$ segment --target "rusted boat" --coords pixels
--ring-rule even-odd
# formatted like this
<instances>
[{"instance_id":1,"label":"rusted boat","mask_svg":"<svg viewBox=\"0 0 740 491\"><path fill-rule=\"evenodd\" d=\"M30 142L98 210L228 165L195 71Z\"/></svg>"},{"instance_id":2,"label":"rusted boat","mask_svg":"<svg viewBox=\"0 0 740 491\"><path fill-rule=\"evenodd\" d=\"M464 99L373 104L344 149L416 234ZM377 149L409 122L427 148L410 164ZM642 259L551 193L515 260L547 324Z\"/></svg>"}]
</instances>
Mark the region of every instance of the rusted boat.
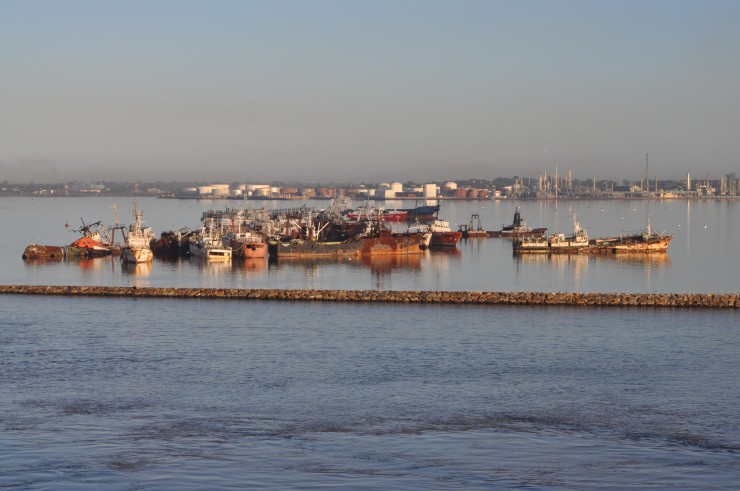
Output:
<instances>
[{"instance_id":1,"label":"rusted boat","mask_svg":"<svg viewBox=\"0 0 740 491\"><path fill-rule=\"evenodd\" d=\"M591 245L590 252L602 254L620 254L624 253L631 254L640 253L644 254L657 253L665 253L673 237L674 236L653 232L648 222L646 230L639 233L624 235L613 237L595 239L591 241Z\"/></svg>"},{"instance_id":2,"label":"rusted boat","mask_svg":"<svg viewBox=\"0 0 740 491\"><path fill-rule=\"evenodd\" d=\"M256 233L248 231L236 231L225 234L222 238L222 243L226 248L230 248L232 252L232 257L241 258L263 258L267 256L267 245L262 236Z\"/></svg>"},{"instance_id":3,"label":"rusted boat","mask_svg":"<svg viewBox=\"0 0 740 491\"><path fill-rule=\"evenodd\" d=\"M514 241L513 246L513 250L515 254L529 253L550 254L576 254L589 252L591 245L586 230L582 229L579 223L574 215L574 230L572 234L568 235L561 233L554 234L549 237L523 237Z\"/></svg>"},{"instance_id":4,"label":"rusted boat","mask_svg":"<svg viewBox=\"0 0 740 491\"><path fill-rule=\"evenodd\" d=\"M87 224L82 220L83 226L75 232L80 232L84 235L66 246L53 246L33 244L26 247L22 256L25 259L78 257L91 258L113 255L120 255L121 251L120 245L114 245L112 235L110 231L104 227L100 221L91 224Z\"/></svg>"},{"instance_id":5,"label":"rusted boat","mask_svg":"<svg viewBox=\"0 0 740 491\"><path fill-rule=\"evenodd\" d=\"M159 238L153 238L150 242L150 247L156 257L176 257L189 254L190 244L190 237L195 233L190 229L186 227L175 231L165 231L161 233Z\"/></svg>"},{"instance_id":6,"label":"rusted boat","mask_svg":"<svg viewBox=\"0 0 740 491\"><path fill-rule=\"evenodd\" d=\"M525 237L543 237L548 229L546 228L530 228L521 217L518 206L514 214L514 218L511 225L504 225L499 231L489 231L487 236L491 237L518 238Z\"/></svg>"},{"instance_id":7,"label":"rusted boat","mask_svg":"<svg viewBox=\"0 0 740 491\"><path fill-rule=\"evenodd\" d=\"M68 256L73 257L79 256L91 258L108 256L113 255L120 255L121 251L121 247L116 247L107 242L97 234L87 235L76 240L64 248Z\"/></svg>"},{"instance_id":8,"label":"rusted boat","mask_svg":"<svg viewBox=\"0 0 740 491\"><path fill-rule=\"evenodd\" d=\"M346 256L362 257L367 256L386 256L412 254L422 254L421 244L423 239L423 233L393 233L388 230L382 230L369 236L365 235L357 235L344 241L296 240L272 240L268 242L269 255L278 259L283 258L339 257Z\"/></svg>"},{"instance_id":9,"label":"rusted boat","mask_svg":"<svg viewBox=\"0 0 740 491\"><path fill-rule=\"evenodd\" d=\"M422 234L422 240L420 246L423 249L427 249L431 243L432 233L428 224L423 224L418 221L413 225L408 226L403 232L408 234L409 233L418 233Z\"/></svg>"},{"instance_id":10,"label":"rusted boat","mask_svg":"<svg viewBox=\"0 0 740 491\"><path fill-rule=\"evenodd\" d=\"M22 257L24 260L29 259L63 259L66 257L65 248L60 246L51 246L32 244L25 248Z\"/></svg>"}]
</instances>

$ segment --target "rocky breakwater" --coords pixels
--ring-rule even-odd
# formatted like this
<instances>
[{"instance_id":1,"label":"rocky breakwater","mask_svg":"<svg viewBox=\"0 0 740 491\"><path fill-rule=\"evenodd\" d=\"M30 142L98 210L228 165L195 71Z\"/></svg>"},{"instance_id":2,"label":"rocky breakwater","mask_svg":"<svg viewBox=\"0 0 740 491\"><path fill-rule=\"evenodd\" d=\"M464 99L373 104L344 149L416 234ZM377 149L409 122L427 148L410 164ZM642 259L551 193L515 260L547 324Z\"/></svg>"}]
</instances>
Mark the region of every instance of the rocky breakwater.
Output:
<instances>
[{"instance_id":1,"label":"rocky breakwater","mask_svg":"<svg viewBox=\"0 0 740 491\"><path fill-rule=\"evenodd\" d=\"M227 299L256 300L351 302L481 305L524 305L602 307L614 306L631 307L718 308L731 309L740 308L740 295L734 293L712 294L633 293L513 292L429 291L322 290L247 289L189 288L146 288L126 287L85 286L0 285L0 294L119 297Z\"/></svg>"}]
</instances>

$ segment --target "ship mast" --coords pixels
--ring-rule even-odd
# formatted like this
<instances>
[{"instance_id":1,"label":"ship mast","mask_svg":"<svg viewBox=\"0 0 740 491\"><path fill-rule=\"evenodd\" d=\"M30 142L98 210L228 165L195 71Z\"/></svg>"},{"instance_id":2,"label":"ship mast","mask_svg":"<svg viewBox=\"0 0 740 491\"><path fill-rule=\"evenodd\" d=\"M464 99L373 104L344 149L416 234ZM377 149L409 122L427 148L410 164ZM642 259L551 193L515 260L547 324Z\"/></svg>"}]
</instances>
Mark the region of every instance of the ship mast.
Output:
<instances>
[{"instance_id":1,"label":"ship mast","mask_svg":"<svg viewBox=\"0 0 740 491\"><path fill-rule=\"evenodd\" d=\"M649 170L648 153L646 153L645 164L645 185L644 192L646 198L649 193Z\"/></svg>"}]
</instances>

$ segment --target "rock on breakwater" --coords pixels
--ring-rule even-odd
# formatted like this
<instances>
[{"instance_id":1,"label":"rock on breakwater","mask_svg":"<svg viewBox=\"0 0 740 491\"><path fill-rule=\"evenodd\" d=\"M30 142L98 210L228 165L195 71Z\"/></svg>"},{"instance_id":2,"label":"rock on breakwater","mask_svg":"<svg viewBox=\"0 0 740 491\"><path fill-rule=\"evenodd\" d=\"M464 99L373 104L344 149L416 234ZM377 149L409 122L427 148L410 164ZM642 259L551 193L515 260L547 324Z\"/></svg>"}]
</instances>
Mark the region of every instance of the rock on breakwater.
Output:
<instances>
[{"instance_id":1,"label":"rock on breakwater","mask_svg":"<svg viewBox=\"0 0 740 491\"><path fill-rule=\"evenodd\" d=\"M733 293L714 294L634 293L517 292L434 291L327 290L251 289L183 288L80 286L0 285L0 294L121 297L164 298L205 298L259 300L355 302L404 303L429 304L520 305L604 307L611 306L697 308L740 308L740 295Z\"/></svg>"}]
</instances>

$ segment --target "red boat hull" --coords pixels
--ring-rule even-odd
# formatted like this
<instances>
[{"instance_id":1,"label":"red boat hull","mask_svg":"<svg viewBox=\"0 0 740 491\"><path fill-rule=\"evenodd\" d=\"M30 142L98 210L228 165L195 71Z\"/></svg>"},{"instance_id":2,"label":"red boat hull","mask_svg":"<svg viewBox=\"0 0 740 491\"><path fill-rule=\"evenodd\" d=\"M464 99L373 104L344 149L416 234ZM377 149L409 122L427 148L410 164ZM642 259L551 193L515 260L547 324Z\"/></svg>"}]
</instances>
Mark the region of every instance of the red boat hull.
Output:
<instances>
[{"instance_id":1,"label":"red boat hull","mask_svg":"<svg viewBox=\"0 0 740 491\"><path fill-rule=\"evenodd\" d=\"M379 215L370 215L370 216L359 213L348 213L347 218L351 220L358 220L362 218L374 218L381 217L383 221L388 222L402 222L406 221L407 215L407 211L392 211L390 212L385 212Z\"/></svg>"},{"instance_id":2,"label":"red boat hull","mask_svg":"<svg viewBox=\"0 0 740 491\"><path fill-rule=\"evenodd\" d=\"M267 256L268 248L266 242L243 242L232 239L228 241L228 245L232 250L233 257L246 258L263 258Z\"/></svg>"},{"instance_id":3,"label":"red boat hull","mask_svg":"<svg viewBox=\"0 0 740 491\"><path fill-rule=\"evenodd\" d=\"M457 232L451 231L449 232L433 232L432 237L430 243L430 247L455 247L462 236L462 232Z\"/></svg>"}]
</instances>

